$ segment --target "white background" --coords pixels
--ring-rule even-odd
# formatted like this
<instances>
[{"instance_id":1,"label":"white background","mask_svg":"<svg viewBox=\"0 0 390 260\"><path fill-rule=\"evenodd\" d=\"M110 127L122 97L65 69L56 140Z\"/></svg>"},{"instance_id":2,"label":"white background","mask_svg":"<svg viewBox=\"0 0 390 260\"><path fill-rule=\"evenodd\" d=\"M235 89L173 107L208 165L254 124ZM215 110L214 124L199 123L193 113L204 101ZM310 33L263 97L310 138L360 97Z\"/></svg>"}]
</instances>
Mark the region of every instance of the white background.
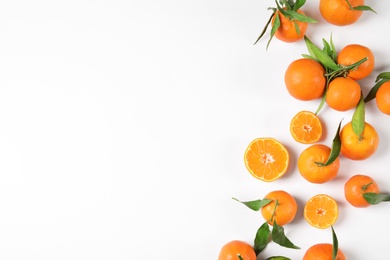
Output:
<instances>
[{"instance_id":1,"label":"white background","mask_svg":"<svg viewBox=\"0 0 390 260\"><path fill-rule=\"evenodd\" d=\"M293 222L284 227L287 235L301 250L285 249L271 242L259 259L280 254L295 259L301 259L306 249L314 243L331 242L331 229L317 230L305 222L302 212L305 201L317 193L328 193L339 202L340 216L334 227L339 239L339 245L349 260L387 259L388 243L385 238L390 230L390 205L385 203L365 209L355 209L347 203L343 195L343 185L350 176L360 173L372 176L378 183L383 192L390 192L389 159L390 117L379 112L374 101L366 105L366 120L376 127L381 139L377 153L366 161L350 161L341 157L341 168L338 177L329 183L318 185L306 182L297 171L296 160L306 146L295 142L289 134L289 123L293 115L301 110L315 111L320 100L304 102L293 99L286 91L283 78L286 66L307 51L303 42L289 44L273 39L267 52L265 48L269 33L257 45L253 44L271 13L267 8L276 6L274 1L246 0L180 0L158 1L92 0L44 1L1 0L0 5L0 260L96 259L216 259L223 244L235 239L252 242L257 229L264 221L259 212L254 212L232 199L251 200L262 198L269 191L280 189L290 192L298 202L298 213ZM360 83L365 95L373 84L379 72L390 71L390 55L387 39L390 3L386 1L366 1L378 14L366 12L356 24L345 27L338 27L326 23L318 12L318 0L310 0L303 8L308 15L319 20L318 24L308 26L307 36L317 45L332 34L334 43L339 50L347 44L356 43L370 47L377 59L374 73ZM286 145L291 155L291 165L285 177L271 183L265 183L252 177L243 164L243 154L248 144L256 137L274 137ZM340 119L345 123L351 119L352 111L337 112L325 107L319 114L324 122L326 131L321 143L330 145Z\"/></svg>"}]
</instances>

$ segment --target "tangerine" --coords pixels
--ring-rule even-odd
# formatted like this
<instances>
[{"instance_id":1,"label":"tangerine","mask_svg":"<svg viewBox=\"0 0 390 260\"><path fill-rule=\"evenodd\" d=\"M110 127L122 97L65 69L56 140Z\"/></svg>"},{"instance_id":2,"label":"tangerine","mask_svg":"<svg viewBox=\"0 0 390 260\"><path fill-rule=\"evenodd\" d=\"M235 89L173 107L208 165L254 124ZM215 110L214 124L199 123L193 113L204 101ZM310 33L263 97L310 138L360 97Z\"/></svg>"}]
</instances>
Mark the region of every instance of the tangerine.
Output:
<instances>
[{"instance_id":1,"label":"tangerine","mask_svg":"<svg viewBox=\"0 0 390 260\"><path fill-rule=\"evenodd\" d=\"M280 226L285 226L283 225L290 223L294 219L297 212L297 205L296 201L293 196L285 191L281 190L277 190L269 193L264 197L267 199L272 200L271 202L261 208L261 213L264 219L271 225L273 225L274 221Z\"/></svg>"},{"instance_id":2,"label":"tangerine","mask_svg":"<svg viewBox=\"0 0 390 260\"><path fill-rule=\"evenodd\" d=\"M308 111L300 111L293 117L290 123L290 132L292 136L297 142L305 144L310 144L319 141L322 136L322 124L318 116L312 112Z\"/></svg>"},{"instance_id":3,"label":"tangerine","mask_svg":"<svg viewBox=\"0 0 390 260\"><path fill-rule=\"evenodd\" d=\"M372 205L364 198L363 194L369 192L375 193L379 193L379 188L377 184L370 176L357 174L351 177L347 181L344 186L344 194L346 199L351 205L355 207L362 208Z\"/></svg>"},{"instance_id":4,"label":"tangerine","mask_svg":"<svg viewBox=\"0 0 390 260\"><path fill-rule=\"evenodd\" d=\"M280 11L276 11L274 16L273 17L272 21L272 25L274 25L276 17L277 16L279 16L280 24L279 28L277 29L275 33L275 37L284 42L289 42L287 43L295 42L302 39L304 36L306 32L308 27L308 22L294 21L284 16ZM299 9L297 12L304 15L303 11Z\"/></svg>"},{"instance_id":5,"label":"tangerine","mask_svg":"<svg viewBox=\"0 0 390 260\"><path fill-rule=\"evenodd\" d=\"M256 260L256 254L253 247L249 244L246 242L238 240L234 240L227 243L221 248L218 258L218 260L238 260L240 255L243 260Z\"/></svg>"},{"instance_id":6,"label":"tangerine","mask_svg":"<svg viewBox=\"0 0 390 260\"><path fill-rule=\"evenodd\" d=\"M257 138L250 143L247 148L244 155L244 159L246 167L251 174L256 178L264 181L269 182L273 181L283 176L286 172L288 168L289 164L290 157L288 151L282 143L273 138Z\"/></svg>"},{"instance_id":7,"label":"tangerine","mask_svg":"<svg viewBox=\"0 0 390 260\"><path fill-rule=\"evenodd\" d=\"M298 169L301 175L308 181L312 183L324 183L329 181L333 179L337 176L340 166L340 162L338 158L330 164L326 166L324 165L327 161L330 155L331 148L325 145L321 144L314 144L302 151L298 159Z\"/></svg>"},{"instance_id":8,"label":"tangerine","mask_svg":"<svg viewBox=\"0 0 390 260\"><path fill-rule=\"evenodd\" d=\"M367 57L367 60L361 64L355 69L349 71L348 74L349 77L356 80L362 79L368 76L373 71L375 63L375 59L374 55L371 50L367 47L362 45L356 44L351 44L344 47L339 53L337 59L338 64L345 66L351 65Z\"/></svg>"},{"instance_id":9,"label":"tangerine","mask_svg":"<svg viewBox=\"0 0 390 260\"><path fill-rule=\"evenodd\" d=\"M319 7L320 12L322 16L328 23L339 26L343 26L352 24L356 22L362 15L362 11L356 10L351 9L346 0L320 0ZM364 0L348 0L351 6L355 7L357 6L364 5Z\"/></svg>"},{"instance_id":10,"label":"tangerine","mask_svg":"<svg viewBox=\"0 0 390 260\"><path fill-rule=\"evenodd\" d=\"M333 246L332 244L326 243L320 243L312 246L306 251L303 260L332 260ZM346 260L346 258L343 252L339 249L338 250L335 260Z\"/></svg>"},{"instance_id":11,"label":"tangerine","mask_svg":"<svg viewBox=\"0 0 390 260\"><path fill-rule=\"evenodd\" d=\"M338 207L337 203L331 196L324 194L318 194L309 199L306 203L304 209L304 217L307 222L312 226L320 229L324 229L329 227L333 225L336 221L338 217Z\"/></svg>"},{"instance_id":12,"label":"tangerine","mask_svg":"<svg viewBox=\"0 0 390 260\"><path fill-rule=\"evenodd\" d=\"M330 82L328 88L326 95L326 103L332 108L338 111L346 111L356 107L360 99L361 95L361 90L360 85L356 81L351 78L347 77L337 77Z\"/></svg>"},{"instance_id":13,"label":"tangerine","mask_svg":"<svg viewBox=\"0 0 390 260\"><path fill-rule=\"evenodd\" d=\"M376 103L378 108L381 112L385 114L390 115L390 81L387 81L381 85L376 94Z\"/></svg>"},{"instance_id":14,"label":"tangerine","mask_svg":"<svg viewBox=\"0 0 390 260\"><path fill-rule=\"evenodd\" d=\"M321 97L324 92L325 86L326 85L325 70L323 66L318 62L314 60L307 58L303 58L294 61L289 65L285 73L284 79L286 87L290 95L297 99L306 101L316 99Z\"/></svg>"},{"instance_id":15,"label":"tangerine","mask_svg":"<svg viewBox=\"0 0 390 260\"><path fill-rule=\"evenodd\" d=\"M352 126L352 121L344 125L340 132L341 148L341 154L347 158L354 160L364 160L368 158L373 155L376 151L378 147L379 141L379 136L377 132L373 126L366 122L364 124L364 128L363 132L360 136L355 133Z\"/></svg>"}]
</instances>

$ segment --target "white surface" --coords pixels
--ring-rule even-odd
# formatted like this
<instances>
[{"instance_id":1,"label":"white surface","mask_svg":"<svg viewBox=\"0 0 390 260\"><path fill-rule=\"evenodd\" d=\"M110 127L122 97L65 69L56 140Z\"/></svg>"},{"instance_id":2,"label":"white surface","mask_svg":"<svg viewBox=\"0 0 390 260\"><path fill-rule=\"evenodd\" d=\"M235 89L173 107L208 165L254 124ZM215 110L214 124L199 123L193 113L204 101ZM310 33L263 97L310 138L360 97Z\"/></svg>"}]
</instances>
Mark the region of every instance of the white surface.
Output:
<instances>
[{"instance_id":1,"label":"white surface","mask_svg":"<svg viewBox=\"0 0 390 260\"><path fill-rule=\"evenodd\" d=\"M259 260L274 255L283 255L300 260L306 249L314 243L331 242L331 231L311 228L302 217L303 204L314 194L327 193L339 201L340 215L335 227L341 249L352 260L387 259L388 241L379 238L390 232L390 205L385 203L366 209L355 209L345 202L342 188L348 177L358 173L372 175L384 192L390 192L388 161L390 150L389 117L380 113L373 102L367 105L366 119L378 129L381 140L377 153L366 161L354 162L341 158L341 171L334 181L320 185L308 183L299 174L296 167L297 156L307 146L298 144L289 135L289 121L296 112L305 109L315 111L319 101L300 102L289 96L284 86L283 75L288 64L307 52L304 43L285 44L274 38L267 52L265 46L269 34L254 47L253 43L271 13L266 8L274 5L274 1L197 0L143 1L108 0L60 1L40 1L5 0L0 2L0 260L40 259L217 259L220 247L229 240L238 239L252 243L256 230L263 222L259 212L253 212L230 198L234 197L244 200L260 199L271 190L283 189L295 196L299 205L299 212L293 222L285 226L287 235L301 250L285 249L271 242ZM389 1L365 1L379 13L365 13L356 24L346 27L327 25L318 13L318 0L309 0L304 9L307 14L318 19L321 23L309 27L307 34L317 45L332 35L336 48L341 49L345 44L358 43L370 47L377 58L376 68L371 77L361 82L365 95L379 72L390 71L390 55L386 33L390 18L385 12L390 6ZM292 158L290 170L283 178L271 183L265 183L253 178L246 170L243 161L243 152L252 139L266 136L277 138L289 148ZM353 112L336 112L326 108L319 113L326 123L327 133L323 143L330 145L339 121L347 122Z\"/></svg>"}]
</instances>

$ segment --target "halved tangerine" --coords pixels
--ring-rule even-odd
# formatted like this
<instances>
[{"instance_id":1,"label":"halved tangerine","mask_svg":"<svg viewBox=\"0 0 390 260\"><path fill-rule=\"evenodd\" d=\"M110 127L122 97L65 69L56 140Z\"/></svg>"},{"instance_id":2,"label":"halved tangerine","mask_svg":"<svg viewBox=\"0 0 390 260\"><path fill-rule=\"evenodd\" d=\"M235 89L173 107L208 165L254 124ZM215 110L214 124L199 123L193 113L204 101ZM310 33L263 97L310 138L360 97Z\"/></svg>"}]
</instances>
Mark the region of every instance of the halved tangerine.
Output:
<instances>
[{"instance_id":1,"label":"halved tangerine","mask_svg":"<svg viewBox=\"0 0 390 260\"><path fill-rule=\"evenodd\" d=\"M285 146L277 140L273 138L257 138L250 143L247 148L244 155L244 159L246 167L251 174L256 178L264 181L269 182L273 181L283 176L286 172L288 168L290 158L289 153Z\"/></svg>"},{"instance_id":2,"label":"halved tangerine","mask_svg":"<svg viewBox=\"0 0 390 260\"><path fill-rule=\"evenodd\" d=\"M297 142L305 144L310 144L319 141L322 136L322 124L318 116L312 112L308 111L300 111L293 117L290 123L290 132L292 136Z\"/></svg>"},{"instance_id":3,"label":"halved tangerine","mask_svg":"<svg viewBox=\"0 0 390 260\"><path fill-rule=\"evenodd\" d=\"M338 217L338 205L336 201L331 196L324 194L318 194L309 199L305 205L304 210L304 217L308 223L312 226L320 229L324 229L329 227L333 225L336 221Z\"/></svg>"}]
</instances>

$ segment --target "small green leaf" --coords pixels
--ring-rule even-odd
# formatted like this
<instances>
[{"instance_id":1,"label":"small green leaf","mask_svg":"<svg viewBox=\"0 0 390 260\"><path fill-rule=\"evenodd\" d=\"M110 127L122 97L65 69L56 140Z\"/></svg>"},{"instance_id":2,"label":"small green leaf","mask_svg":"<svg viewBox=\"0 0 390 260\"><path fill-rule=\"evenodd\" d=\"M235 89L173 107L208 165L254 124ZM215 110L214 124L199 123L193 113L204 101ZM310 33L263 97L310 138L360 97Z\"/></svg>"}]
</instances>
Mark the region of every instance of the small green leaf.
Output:
<instances>
[{"instance_id":1,"label":"small green leaf","mask_svg":"<svg viewBox=\"0 0 390 260\"><path fill-rule=\"evenodd\" d=\"M377 12L371 8L371 7L363 5L359 6L357 6L353 7L353 10L364 11L371 11L375 13Z\"/></svg>"},{"instance_id":2,"label":"small green leaf","mask_svg":"<svg viewBox=\"0 0 390 260\"><path fill-rule=\"evenodd\" d=\"M327 81L324 93L322 96L320 103L315 113L317 115L320 111L324 105L326 100L326 98L328 87L328 79Z\"/></svg>"},{"instance_id":3,"label":"small green leaf","mask_svg":"<svg viewBox=\"0 0 390 260\"><path fill-rule=\"evenodd\" d=\"M280 25L280 19L278 14L274 14L276 15L275 18L274 23L272 27L269 41L268 41L266 49L268 49L270 43L277 30L279 29Z\"/></svg>"},{"instance_id":4,"label":"small green leaf","mask_svg":"<svg viewBox=\"0 0 390 260\"><path fill-rule=\"evenodd\" d=\"M275 220L273 224L272 235L272 241L273 241L281 246L294 249L300 249L299 247L295 245L285 236L284 229L281 225L280 227Z\"/></svg>"},{"instance_id":5,"label":"small green leaf","mask_svg":"<svg viewBox=\"0 0 390 260\"><path fill-rule=\"evenodd\" d=\"M244 260L240 254L237 255L239 260Z\"/></svg>"},{"instance_id":6,"label":"small green leaf","mask_svg":"<svg viewBox=\"0 0 390 260\"><path fill-rule=\"evenodd\" d=\"M315 57L324 67L334 70L334 71L338 71L340 68L333 60L331 57L329 57L327 53L320 49L311 42L307 36L304 36L306 44L310 54Z\"/></svg>"},{"instance_id":7,"label":"small green leaf","mask_svg":"<svg viewBox=\"0 0 390 260\"><path fill-rule=\"evenodd\" d=\"M332 238L333 242L332 249L332 260L335 260L338 252L338 240L335 232L333 226L331 226L332 232Z\"/></svg>"},{"instance_id":8,"label":"small green leaf","mask_svg":"<svg viewBox=\"0 0 390 260\"><path fill-rule=\"evenodd\" d=\"M390 79L383 79L385 80L381 80L374 85L371 89L367 95L364 100L365 103L366 101L366 103L376 98L376 94L380 87L386 82L390 80Z\"/></svg>"},{"instance_id":9,"label":"small green leaf","mask_svg":"<svg viewBox=\"0 0 390 260\"><path fill-rule=\"evenodd\" d=\"M306 0L297 0L293 6L293 11L297 11L298 10L305 4Z\"/></svg>"},{"instance_id":10,"label":"small green leaf","mask_svg":"<svg viewBox=\"0 0 390 260\"><path fill-rule=\"evenodd\" d=\"M254 240L254 248L256 255L257 255L264 250L270 241L270 236L271 232L270 231L268 222L266 222L262 224L262 225L257 231L256 236Z\"/></svg>"},{"instance_id":11,"label":"small green leaf","mask_svg":"<svg viewBox=\"0 0 390 260\"><path fill-rule=\"evenodd\" d=\"M281 13L286 17L290 18L292 20L309 23L318 23L318 21L312 18L305 15L292 10L283 10Z\"/></svg>"},{"instance_id":12,"label":"small green leaf","mask_svg":"<svg viewBox=\"0 0 390 260\"><path fill-rule=\"evenodd\" d=\"M315 60L313 57L307 54L302 54L303 57L306 58Z\"/></svg>"},{"instance_id":13,"label":"small green leaf","mask_svg":"<svg viewBox=\"0 0 390 260\"><path fill-rule=\"evenodd\" d=\"M331 59L332 58L335 62L337 58L337 52L334 44L333 42L332 35L331 33L330 39L330 43L329 43L331 47L332 53Z\"/></svg>"},{"instance_id":14,"label":"small green leaf","mask_svg":"<svg viewBox=\"0 0 390 260\"><path fill-rule=\"evenodd\" d=\"M339 132L340 132L341 124L342 120L341 120L337 129L335 136L333 140L330 154L328 159L327 162L319 166L325 166L329 165L335 161L338 157L340 153L341 149L341 142Z\"/></svg>"},{"instance_id":15,"label":"small green leaf","mask_svg":"<svg viewBox=\"0 0 390 260\"><path fill-rule=\"evenodd\" d=\"M359 102L355 109L354 113L352 117L352 127L353 131L357 136L361 136L364 130L365 122L365 106L363 96L363 94L361 94L361 97Z\"/></svg>"},{"instance_id":16,"label":"small green leaf","mask_svg":"<svg viewBox=\"0 0 390 260\"><path fill-rule=\"evenodd\" d=\"M270 203L273 200L266 199L260 200L256 200L243 202L235 198L231 198L245 205L249 208L255 211L259 211L262 207Z\"/></svg>"},{"instance_id":17,"label":"small green leaf","mask_svg":"<svg viewBox=\"0 0 390 260\"><path fill-rule=\"evenodd\" d=\"M384 72L380 73L377 77L375 82L377 82L382 79L390 79L390 72Z\"/></svg>"},{"instance_id":18,"label":"small green leaf","mask_svg":"<svg viewBox=\"0 0 390 260\"><path fill-rule=\"evenodd\" d=\"M383 202L389 202L390 200L390 195L386 194L381 194L369 192L365 193L364 192L363 196L367 202L371 204L371 205L375 205L380 203Z\"/></svg>"},{"instance_id":19,"label":"small green leaf","mask_svg":"<svg viewBox=\"0 0 390 260\"><path fill-rule=\"evenodd\" d=\"M273 256L266 259L267 260L290 260L292 259L282 256Z\"/></svg>"},{"instance_id":20,"label":"small green leaf","mask_svg":"<svg viewBox=\"0 0 390 260\"><path fill-rule=\"evenodd\" d=\"M268 27L271 22L273 17L275 14L275 9L274 11L267 22L260 35L255 42L254 45L260 40L265 33Z\"/></svg>"}]
</instances>

